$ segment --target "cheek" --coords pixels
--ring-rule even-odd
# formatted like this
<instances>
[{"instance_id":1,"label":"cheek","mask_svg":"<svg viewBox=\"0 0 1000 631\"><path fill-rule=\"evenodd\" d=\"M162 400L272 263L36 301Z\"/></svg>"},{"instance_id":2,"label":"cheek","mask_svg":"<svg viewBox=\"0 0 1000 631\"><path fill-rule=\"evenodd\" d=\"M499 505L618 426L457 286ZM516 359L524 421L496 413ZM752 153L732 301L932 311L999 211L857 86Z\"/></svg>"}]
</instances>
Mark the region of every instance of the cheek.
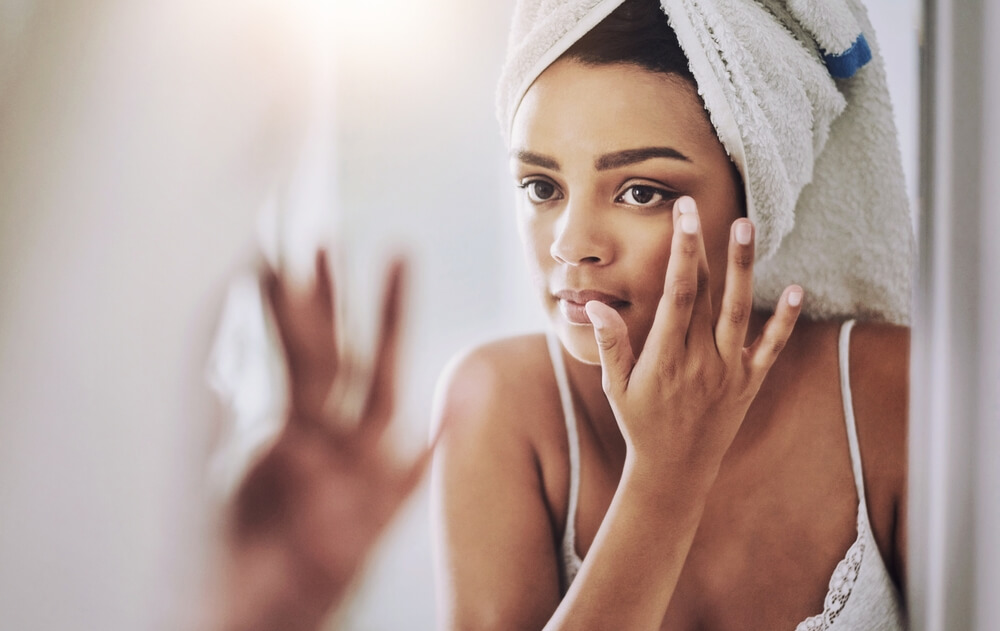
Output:
<instances>
[{"instance_id":1,"label":"cheek","mask_svg":"<svg viewBox=\"0 0 1000 631\"><path fill-rule=\"evenodd\" d=\"M668 223L667 227L649 227L640 234L632 235L629 261L627 267L631 298L634 307L626 320L629 330L630 341L636 354L640 351L651 328L659 301L663 293L664 282L671 251L672 226Z\"/></svg>"},{"instance_id":2,"label":"cheek","mask_svg":"<svg viewBox=\"0 0 1000 631\"><path fill-rule=\"evenodd\" d=\"M632 250L634 254L631 265L633 277L638 281L635 288L638 294L645 298L650 297L658 298L662 293L664 280L670 256L672 235L673 237L672 225L655 229L648 229L634 236L632 240Z\"/></svg>"}]
</instances>

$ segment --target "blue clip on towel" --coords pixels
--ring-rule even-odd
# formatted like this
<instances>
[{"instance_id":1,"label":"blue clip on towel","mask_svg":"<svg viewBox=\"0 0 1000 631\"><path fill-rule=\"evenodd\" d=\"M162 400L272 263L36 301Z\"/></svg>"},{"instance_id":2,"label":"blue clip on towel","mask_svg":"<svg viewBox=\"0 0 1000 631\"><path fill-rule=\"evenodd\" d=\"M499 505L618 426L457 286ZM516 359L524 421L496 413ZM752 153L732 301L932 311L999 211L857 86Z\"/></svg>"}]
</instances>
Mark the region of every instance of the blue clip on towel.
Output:
<instances>
[{"instance_id":1,"label":"blue clip on towel","mask_svg":"<svg viewBox=\"0 0 1000 631\"><path fill-rule=\"evenodd\" d=\"M850 48L840 53L823 53L823 59L831 75L836 78L844 79L852 77L862 67L872 60L872 53L864 34L860 34Z\"/></svg>"}]
</instances>

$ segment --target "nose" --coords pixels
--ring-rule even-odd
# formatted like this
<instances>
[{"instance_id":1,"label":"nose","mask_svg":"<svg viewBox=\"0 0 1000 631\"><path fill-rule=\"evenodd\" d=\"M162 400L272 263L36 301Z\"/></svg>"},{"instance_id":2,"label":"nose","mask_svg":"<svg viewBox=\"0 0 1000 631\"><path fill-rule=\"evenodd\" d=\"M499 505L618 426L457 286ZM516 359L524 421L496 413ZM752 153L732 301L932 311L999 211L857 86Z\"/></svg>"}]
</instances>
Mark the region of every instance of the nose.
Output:
<instances>
[{"instance_id":1,"label":"nose","mask_svg":"<svg viewBox=\"0 0 1000 631\"><path fill-rule=\"evenodd\" d=\"M557 262L574 266L586 264L605 265L611 262L613 254L611 235L595 210L583 204L568 204L554 224L554 239L550 247L550 254Z\"/></svg>"}]
</instances>

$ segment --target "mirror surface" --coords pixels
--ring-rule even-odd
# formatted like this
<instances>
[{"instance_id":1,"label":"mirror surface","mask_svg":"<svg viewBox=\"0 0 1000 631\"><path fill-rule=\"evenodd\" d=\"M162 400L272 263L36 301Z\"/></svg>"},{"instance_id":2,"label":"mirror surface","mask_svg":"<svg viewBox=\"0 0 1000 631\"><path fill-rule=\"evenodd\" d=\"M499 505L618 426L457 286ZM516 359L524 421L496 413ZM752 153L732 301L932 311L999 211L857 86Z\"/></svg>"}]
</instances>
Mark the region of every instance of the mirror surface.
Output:
<instances>
[{"instance_id":1,"label":"mirror surface","mask_svg":"<svg viewBox=\"0 0 1000 631\"><path fill-rule=\"evenodd\" d=\"M336 109L338 209L350 218L349 232L353 243L405 242L415 264L409 310L404 419L413 425L409 436L416 441L425 435L434 382L449 357L472 343L517 332L540 330L545 323L528 282L514 219L514 189L494 111L494 89L502 63L512 3L470 3L459 0L426 0L422 2L349 0L341 4L338 35ZM422 491L390 534L348 614L350 629L432 628L434 619L426 491ZM918 37L921 10L917 0L866 0L887 69L911 205L916 198L918 90Z\"/></svg>"}]
</instances>

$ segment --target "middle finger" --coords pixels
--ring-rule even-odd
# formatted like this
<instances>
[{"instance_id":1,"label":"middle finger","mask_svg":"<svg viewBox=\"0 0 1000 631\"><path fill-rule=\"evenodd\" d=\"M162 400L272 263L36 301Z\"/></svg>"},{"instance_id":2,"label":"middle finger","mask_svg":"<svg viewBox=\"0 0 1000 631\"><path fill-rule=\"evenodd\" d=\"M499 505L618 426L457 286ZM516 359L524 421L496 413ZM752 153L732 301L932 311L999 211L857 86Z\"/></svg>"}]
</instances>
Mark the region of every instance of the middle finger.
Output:
<instances>
[{"instance_id":1,"label":"middle finger","mask_svg":"<svg viewBox=\"0 0 1000 631\"><path fill-rule=\"evenodd\" d=\"M660 354L675 354L685 348L693 314L699 301L699 268L705 256L700 223L693 199L684 197L677 200L673 211L674 227L670 255L665 276L663 293L659 302L648 344Z\"/></svg>"}]
</instances>

